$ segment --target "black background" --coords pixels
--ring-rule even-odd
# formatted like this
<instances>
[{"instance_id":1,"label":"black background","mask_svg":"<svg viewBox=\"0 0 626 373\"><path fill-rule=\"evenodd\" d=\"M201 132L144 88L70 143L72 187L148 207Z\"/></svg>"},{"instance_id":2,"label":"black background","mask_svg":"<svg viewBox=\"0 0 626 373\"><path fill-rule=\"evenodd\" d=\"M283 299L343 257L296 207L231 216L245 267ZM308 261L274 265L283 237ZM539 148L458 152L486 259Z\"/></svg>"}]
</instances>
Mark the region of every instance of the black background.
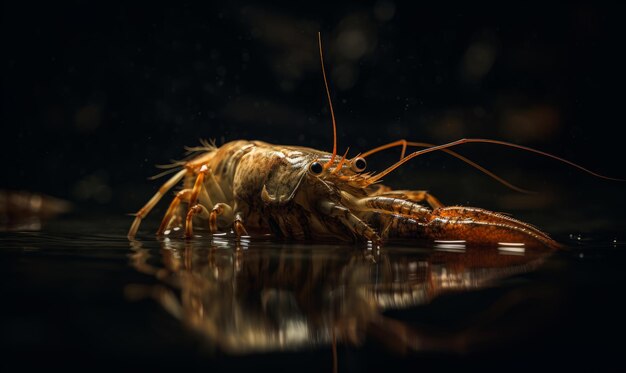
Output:
<instances>
[{"instance_id":1,"label":"black background","mask_svg":"<svg viewBox=\"0 0 626 373\"><path fill-rule=\"evenodd\" d=\"M184 145L195 145L201 137L219 142L243 138L332 150L332 135L317 49L317 31L322 32L332 94L338 121L340 151L351 145L351 155L400 138L441 144L464 137L495 138L544 149L604 174L618 177L626 175L621 157L623 117L624 58L621 51L623 33L617 8L586 3L573 5L514 3L498 6L431 6L384 2L346 2L341 4L241 3L124 4L78 1L46 4L5 3L3 14L3 56L2 145L4 168L0 187L53 194L95 209L124 213L136 210L158 185L144 179L156 173L153 166L182 158ZM544 198L554 202L529 204L519 209L556 209L589 198L602 199L607 210L623 207L610 192L624 189L621 184L601 181L554 161L491 145L466 145L459 151L524 188L546 193L554 182L557 190ZM496 199L511 192L459 162L441 154L421 157L386 179L393 186L429 189L447 203L487 204L487 208L507 207ZM389 157L370 165L378 171L397 158L397 153L389 150ZM573 192L570 198L554 203L556 195ZM479 73L468 72L478 62Z\"/></svg>"}]
</instances>

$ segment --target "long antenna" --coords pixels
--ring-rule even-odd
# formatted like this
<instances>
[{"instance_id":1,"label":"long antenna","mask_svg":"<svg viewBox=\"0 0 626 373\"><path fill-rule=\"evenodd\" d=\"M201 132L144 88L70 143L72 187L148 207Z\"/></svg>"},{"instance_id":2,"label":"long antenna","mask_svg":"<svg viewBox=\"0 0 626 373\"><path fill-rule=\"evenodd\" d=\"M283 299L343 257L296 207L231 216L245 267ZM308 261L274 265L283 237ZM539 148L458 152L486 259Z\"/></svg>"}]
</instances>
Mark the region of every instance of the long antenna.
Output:
<instances>
[{"instance_id":1,"label":"long antenna","mask_svg":"<svg viewBox=\"0 0 626 373\"><path fill-rule=\"evenodd\" d=\"M445 152L475 168L509 188L522 193L533 193L533 192L516 186L507 181L473 161L465 157L460 154L449 149L439 149L444 152ZM402 146L402 150L400 159L402 160L405 156L407 146L413 146L425 148L429 148L437 145L427 143L402 140L398 140L378 147L361 154L361 157L365 158L376 153L393 147Z\"/></svg>"},{"instance_id":2,"label":"long antenna","mask_svg":"<svg viewBox=\"0 0 626 373\"><path fill-rule=\"evenodd\" d=\"M594 172L572 162L549 153L528 147L502 141L489 139L462 139L442 145L432 147L411 153L396 163L380 173L369 178L368 181L370 184L377 181L411 159L423 154L456 146L466 143L488 143L501 145L516 148L535 153L563 162L599 178L616 181L625 181L622 179L608 177Z\"/></svg>"},{"instance_id":3,"label":"long antenna","mask_svg":"<svg viewBox=\"0 0 626 373\"><path fill-rule=\"evenodd\" d=\"M336 122L335 118L328 84L326 76L324 64L322 44L321 38L321 34L322 33L318 32L318 40L320 57L321 65L325 87L330 109L331 116L332 120L333 130L333 150L331 158L323 167L324 170L328 169L332 164L336 158L337 150L337 139Z\"/></svg>"}]
</instances>

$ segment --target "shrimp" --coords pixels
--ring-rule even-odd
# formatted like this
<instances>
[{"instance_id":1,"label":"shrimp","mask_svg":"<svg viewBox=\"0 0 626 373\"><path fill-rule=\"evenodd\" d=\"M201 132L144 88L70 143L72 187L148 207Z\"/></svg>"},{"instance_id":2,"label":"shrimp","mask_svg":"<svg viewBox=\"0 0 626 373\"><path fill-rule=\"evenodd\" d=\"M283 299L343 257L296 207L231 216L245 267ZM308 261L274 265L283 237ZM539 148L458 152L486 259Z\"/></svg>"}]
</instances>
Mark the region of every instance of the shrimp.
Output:
<instances>
[{"instance_id":1,"label":"shrimp","mask_svg":"<svg viewBox=\"0 0 626 373\"><path fill-rule=\"evenodd\" d=\"M502 243L557 248L561 245L534 226L506 215L475 207L445 206L434 196L424 190L394 190L379 183L382 178L408 161L423 154L435 151L444 151L463 160L505 184L510 185L480 166L448 149L466 143L490 143L519 148L560 160L597 176L603 177L561 158L530 148L501 141L484 139L463 139L439 146L402 140L383 145L351 158L346 155L338 156L336 123L324 67L321 37L318 33L320 59L333 127L333 153L300 146L275 145L260 141L239 140L226 143L219 147L203 140L202 146L189 149L193 154L188 160L178 162L171 166L175 173L137 213L128 233L129 239L135 238L142 220L167 192L182 181L184 187L175 194L157 231L157 235L163 235L182 227L186 238L194 237L194 222L202 222L211 233L232 230L239 237L251 232L270 233L279 238L316 241L324 240L369 241L377 245L389 239L457 240L472 245L485 245ZM381 150L402 146L401 159L380 173L366 172L367 157ZM418 146L426 148L404 156L408 146Z\"/></svg>"}]
</instances>

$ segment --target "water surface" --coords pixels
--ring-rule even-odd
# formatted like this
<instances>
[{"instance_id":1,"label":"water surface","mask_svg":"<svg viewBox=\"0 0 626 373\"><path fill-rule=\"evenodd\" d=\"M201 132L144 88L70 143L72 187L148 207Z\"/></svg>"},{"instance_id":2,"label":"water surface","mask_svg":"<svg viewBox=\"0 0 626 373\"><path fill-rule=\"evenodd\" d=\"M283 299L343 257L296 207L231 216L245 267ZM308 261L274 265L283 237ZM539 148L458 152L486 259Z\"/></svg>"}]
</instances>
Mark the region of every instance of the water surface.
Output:
<instances>
[{"instance_id":1,"label":"water surface","mask_svg":"<svg viewBox=\"0 0 626 373\"><path fill-rule=\"evenodd\" d=\"M560 237L570 248L560 251L467 247L455 244L394 244L379 249L364 245L328 245L279 242L264 237L240 240L227 235L191 239L157 239L148 235L130 243L125 237L129 218L107 217L70 219L44 224L41 231L1 232L2 294L2 345L4 365L40 365L79 368L91 367L228 371L287 367L304 371L332 371L334 363L340 371L378 371L389 367L435 369L479 368L485 371L546 366L609 370L619 357L619 347L611 341L623 328L623 275L624 244L610 235Z\"/></svg>"}]
</instances>

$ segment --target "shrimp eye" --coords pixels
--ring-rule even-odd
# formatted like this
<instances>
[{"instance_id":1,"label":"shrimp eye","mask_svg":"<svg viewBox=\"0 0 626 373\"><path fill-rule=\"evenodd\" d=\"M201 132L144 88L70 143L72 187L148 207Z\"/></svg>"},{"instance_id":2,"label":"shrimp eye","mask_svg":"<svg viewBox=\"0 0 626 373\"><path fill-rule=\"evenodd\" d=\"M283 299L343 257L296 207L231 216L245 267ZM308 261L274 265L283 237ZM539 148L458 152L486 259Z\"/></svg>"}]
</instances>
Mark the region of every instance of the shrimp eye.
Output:
<instances>
[{"instance_id":1,"label":"shrimp eye","mask_svg":"<svg viewBox=\"0 0 626 373\"><path fill-rule=\"evenodd\" d=\"M366 160L363 158L359 157L357 158L351 162L351 167L353 171L357 172L361 172L365 170L367 166Z\"/></svg>"},{"instance_id":2,"label":"shrimp eye","mask_svg":"<svg viewBox=\"0 0 626 373\"><path fill-rule=\"evenodd\" d=\"M323 167L322 164L316 161L314 162L312 162L309 166L309 170L312 174L316 175L320 175L323 171Z\"/></svg>"}]
</instances>

